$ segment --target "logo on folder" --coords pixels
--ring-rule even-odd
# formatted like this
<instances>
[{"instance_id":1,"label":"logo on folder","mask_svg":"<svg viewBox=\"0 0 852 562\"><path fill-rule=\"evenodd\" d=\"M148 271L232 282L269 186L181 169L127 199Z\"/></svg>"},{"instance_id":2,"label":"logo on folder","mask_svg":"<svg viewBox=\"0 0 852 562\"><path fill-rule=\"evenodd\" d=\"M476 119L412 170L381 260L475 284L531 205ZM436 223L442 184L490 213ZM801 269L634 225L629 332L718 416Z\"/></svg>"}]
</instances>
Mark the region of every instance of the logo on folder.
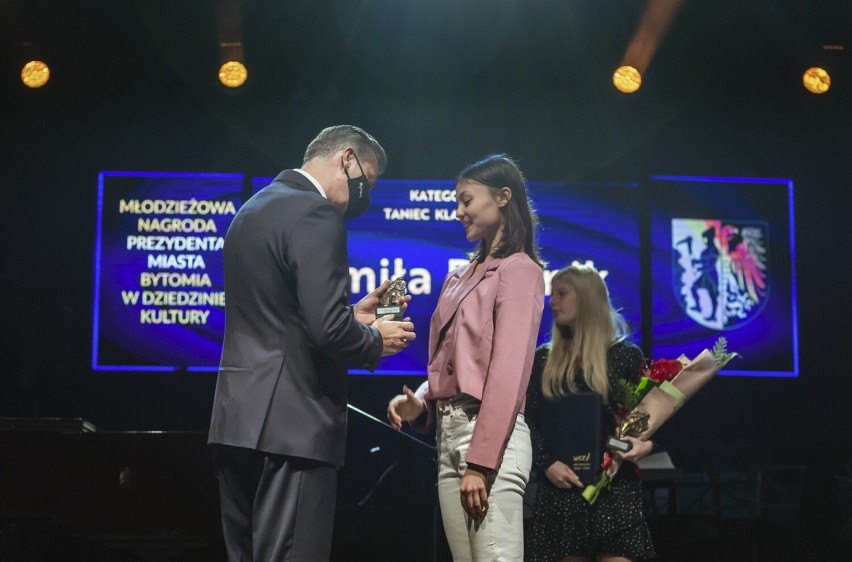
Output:
<instances>
[{"instance_id":1,"label":"logo on folder","mask_svg":"<svg viewBox=\"0 0 852 562\"><path fill-rule=\"evenodd\" d=\"M677 219L672 220L672 259L673 287L680 306L689 317L702 326L718 330L731 329L745 324L760 313L768 300L769 286L768 224L764 222L731 221L716 219Z\"/></svg>"},{"instance_id":2,"label":"logo on folder","mask_svg":"<svg viewBox=\"0 0 852 562\"><path fill-rule=\"evenodd\" d=\"M584 454L578 454L572 455L572 463L571 467L573 471L592 471L591 458L592 456L590 451Z\"/></svg>"}]
</instances>

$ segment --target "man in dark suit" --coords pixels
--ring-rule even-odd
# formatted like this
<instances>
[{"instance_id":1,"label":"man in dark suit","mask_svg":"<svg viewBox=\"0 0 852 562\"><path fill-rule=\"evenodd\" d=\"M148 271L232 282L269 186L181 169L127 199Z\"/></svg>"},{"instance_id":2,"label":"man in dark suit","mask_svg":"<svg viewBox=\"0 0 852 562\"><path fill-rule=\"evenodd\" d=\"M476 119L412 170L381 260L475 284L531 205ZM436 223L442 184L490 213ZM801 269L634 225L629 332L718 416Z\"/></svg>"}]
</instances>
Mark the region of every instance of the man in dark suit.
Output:
<instances>
[{"instance_id":1,"label":"man in dark suit","mask_svg":"<svg viewBox=\"0 0 852 562\"><path fill-rule=\"evenodd\" d=\"M226 328L208 442L214 446L226 547L230 561L320 561L329 559L336 496L337 470L344 461L347 405L347 362L372 370L380 357L399 353L415 336L412 323L375 317L375 307L388 282L350 308L349 271L344 219L362 213L369 205L371 189L386 163L386 152L374 138L360 128L345 125L326 128L307 146L302 169L285 170L241 207L227 233L223 252L226 300Z\"/></svg>"}]
</instances>

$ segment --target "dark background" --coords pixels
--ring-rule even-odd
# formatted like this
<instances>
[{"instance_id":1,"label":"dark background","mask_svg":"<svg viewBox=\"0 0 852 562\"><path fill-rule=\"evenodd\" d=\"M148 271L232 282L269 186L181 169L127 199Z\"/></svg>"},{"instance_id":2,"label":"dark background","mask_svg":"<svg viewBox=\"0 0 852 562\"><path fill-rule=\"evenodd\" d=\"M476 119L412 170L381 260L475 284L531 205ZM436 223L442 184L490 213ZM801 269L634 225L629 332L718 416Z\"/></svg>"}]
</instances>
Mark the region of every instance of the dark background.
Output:
<instances>
[{"instance_id":1,"label":"dark background","mask_svg":"<svg viewBox=\"0 0 852 562\"><path fill-rule=\"evenodd\" d=\"M686 0L660 45L636 94L628 96L614 90L610 80L647 4L636 0L533 1L509 0L258 1L221 3L226 9L241 6L242 26L224 25L226 41L240 28L250 80L235 92L218 85L217 3L198 1L0 1L0 176L4 184L2 303L4 368L0 372L0 417L81 418L110 431L205 431L216 377L209 374L92 373L89 368L97 175L102 170L233 172L269 176L300 163L305 146L323 126L341 123L359 124L376 136L389 152L388 178L452 178L466 164L494 151L517 157L528 178L543 181L606 180L645 181L651 174L790 178L794 180L801 370L798 380L718 378L658 434L678 466L698 472L752 471L767 475L777 466L804 466L803 486L792 517L775 525L725 527L724 516L712 528L731 538L747 528L742 551L751 556L848 556L852 371L845 353L850 340L849 196L852 143L852 3L841 0ZM374 559L412 560L432 552L429 451L353 413L348 467L343 474L335 547L338 559L357 559L353 544L371 543ZM404 383L417 384L419 379L352 377L350 402L383 419L387 401ZM704 546L666 544L674 534L699 541L704 530L672 530L686 518L652 518L661 553L674 560L694 560ZM47 61L53 74L46 87L30 91L18 79L22 64L31 57ZM830 92L817 97L802 89L801 73L816 63L830 71L833 82ZM396 461L364 512L351 508ZM22 532L6 531L8 551L25 560ZM419 551L396 555L408 539ZM845 46L845 50L824 50L824 44Z\"/></svg>"}]
</instances>

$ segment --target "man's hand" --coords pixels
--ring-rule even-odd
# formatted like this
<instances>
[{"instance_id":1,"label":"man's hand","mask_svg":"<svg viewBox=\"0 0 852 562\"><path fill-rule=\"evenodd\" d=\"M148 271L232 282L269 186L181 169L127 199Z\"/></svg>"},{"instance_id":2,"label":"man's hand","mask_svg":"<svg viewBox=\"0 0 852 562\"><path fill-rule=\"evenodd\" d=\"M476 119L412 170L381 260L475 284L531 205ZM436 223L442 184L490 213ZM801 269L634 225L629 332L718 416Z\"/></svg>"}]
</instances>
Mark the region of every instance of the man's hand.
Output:
<instances>
[{"instance_id":1,"label":"man's hand","mask_svg":"<svg viewBox=\"0 0 852 562\"><path fill-rule=\"evenodd\" d=\"M403 421L409 421L414 419L421 415L425 410L425 406L422 401L415 396L414 392L404 385L402 394L396 396L389 402L387 415L390 423L396 430L400 430Z\"/></svg>"},{"instance_id":2,"label":"man's hand","mask_svg":"<svg viewBox=\"0 0 852 562\"><path fill-rule=\"evenodd\" d=\"M357 303L353 306L353 312L356 320L363 324L372 325L377 319L375 315L376 309L380 302L380 298L387 292L390 284L387 279L381 285L364 297ZM404 313L411 298L407 293L399 302L402 306L402 312Z\"/></svg>"},{"instance_id":3,"label":"man's hand","mask_svg":"<svg viewBox=\"0 0 852 562\"><path fill-rule=\"evenodd\" d=\"M393 315L387 315L376 320L373 324L381 334L383 342L382 356L389 356L398 353L407 347L410 341L416 339L416 335L414 332L414 326L409 317L401 321L392 321Z\"/></svg>"}]
</instances>

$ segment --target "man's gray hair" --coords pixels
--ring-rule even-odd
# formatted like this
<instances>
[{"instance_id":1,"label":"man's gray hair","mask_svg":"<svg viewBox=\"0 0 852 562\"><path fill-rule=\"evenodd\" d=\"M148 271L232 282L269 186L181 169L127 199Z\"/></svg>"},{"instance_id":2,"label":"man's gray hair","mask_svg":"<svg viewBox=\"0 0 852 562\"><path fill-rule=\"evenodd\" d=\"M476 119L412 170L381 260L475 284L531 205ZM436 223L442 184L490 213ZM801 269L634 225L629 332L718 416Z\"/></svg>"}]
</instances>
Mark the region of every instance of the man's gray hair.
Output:
<instances>
[{"instance_id":1,"label":"man's gray hair","mask_svg":"<svg viewBox=\"0 0 852 562\"><path fill-rule=\"evenodd\" d=\"M375 138L361 128L351 125L338 125L325 128L317 136L307 147L303 160L303 164L317 158L327 158L348 147L354 148L357 153L372 152L376 157L378 164L378 174L384 173L387 162L387 156L384 149Z\"/></svg>"}]
</instances>

